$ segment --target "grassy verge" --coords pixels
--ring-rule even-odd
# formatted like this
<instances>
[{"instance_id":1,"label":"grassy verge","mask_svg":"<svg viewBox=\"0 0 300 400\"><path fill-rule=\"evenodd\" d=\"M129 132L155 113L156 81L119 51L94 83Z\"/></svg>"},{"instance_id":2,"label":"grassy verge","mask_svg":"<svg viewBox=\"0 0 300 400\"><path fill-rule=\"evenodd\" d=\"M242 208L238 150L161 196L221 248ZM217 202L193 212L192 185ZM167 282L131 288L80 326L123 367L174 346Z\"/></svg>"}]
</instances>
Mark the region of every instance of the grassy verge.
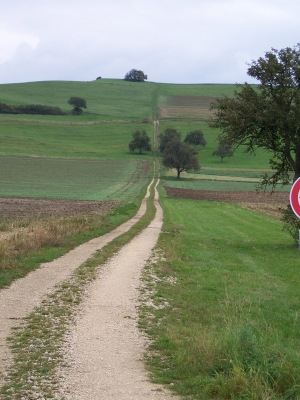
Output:
<instances>
[{"instance_id":1,"label":"grassy verge","mask_svg":"<svg viewBox=\"0 0 300 400\"><path fill-rule=\"evenodd\" d=\"M279 221L264 215L242 209L234 204L162 198L165 220L163 231L158 244L158 259L148 266L145 277L148 283L148 294L141 307L141 325L153 339L148 356L148 366L151 371L154 381L167 384L186 399L265 399L300 399L300 372L299 349L300 343L299 254L286 233L282 232L282 225ZM156 273L157 279L152 279Z\"/></svg>"},{"instance_id":2,"label":"grassy verge","mask_svg":"<svg viewBox=\"0 0 300 400\"><path fill-rule=\"evenodd\" d=\"M102 265L122 247L132 239L146 227L154 217L155 209L153 201L154 193L154 185L152 185L145 215L126 233L120 236L107 245L93 257L76 270L72 277L60 285L55 292L44 299L43 304L27 317L24 326L17 329L10 339L15 361L9 372L6 382L0 392L4 400L35 398L53 398L55 393L58 389L58 383L56 379L57 364L62 362L62 355L60 350L66 330L72 321L75 310L75 306L79 304L82 299L85 285L97 276L97 269Z\"/></svg>"}]
</instances>

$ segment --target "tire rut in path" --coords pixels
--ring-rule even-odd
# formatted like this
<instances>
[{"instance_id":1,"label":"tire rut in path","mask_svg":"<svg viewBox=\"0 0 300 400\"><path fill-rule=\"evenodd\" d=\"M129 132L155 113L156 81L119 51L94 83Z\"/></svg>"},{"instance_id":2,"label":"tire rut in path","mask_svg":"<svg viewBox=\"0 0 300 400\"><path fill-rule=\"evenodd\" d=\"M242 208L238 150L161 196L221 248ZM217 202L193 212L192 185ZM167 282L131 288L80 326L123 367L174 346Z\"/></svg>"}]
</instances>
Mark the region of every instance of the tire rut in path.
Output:
<instances>
[{"instance_id":1,"label":"tire rut in path","mask_svg":"<svg viewBox=\"0 0 300 400\"><path fill-rule=\"evenodd\" d=\"M6 339L11 333L11 329L22 324L22 319L31 313L41 302L44 296L54 291L55 287L70 276L76 268L77 268L93 255L96 251L102 248L116 237L128 231L144 214L146 210L146 202L150 194L150 188L153 182L153 180L148 187L146 195L137 214L131 219L118 227L114 230L100 237L91 240L77 247L58 259L48 263L42 264L40 268L30 273L24 278L17 280L8 288L0 291L0 386L5 383L3 379L7 369L12 361L12 355Z\"/></svg>"},{"instance_id":2,"label":"tire rut in path","mask_svg":"<svg viewBox=\"0 0 300 400\"><path fill-rule=\"evenodd\" d=\"M175 399L172 395L162 387L149 382L143 361L146 339L139 330L137 324L137 311L140 281L142 269L149 258L156 243L161 230L163 217L162 209L158 203L157 190L155 200L156 216L149 226L124 247L102 268L98 279L90 284L87 296L81 306L73 327L68 333L65 348L65 357L68 367L60 369L60 376L62 391L61 395L68 400L86 399L125 400L159 399L164 400Z\"/></svg>"}]
</instances>

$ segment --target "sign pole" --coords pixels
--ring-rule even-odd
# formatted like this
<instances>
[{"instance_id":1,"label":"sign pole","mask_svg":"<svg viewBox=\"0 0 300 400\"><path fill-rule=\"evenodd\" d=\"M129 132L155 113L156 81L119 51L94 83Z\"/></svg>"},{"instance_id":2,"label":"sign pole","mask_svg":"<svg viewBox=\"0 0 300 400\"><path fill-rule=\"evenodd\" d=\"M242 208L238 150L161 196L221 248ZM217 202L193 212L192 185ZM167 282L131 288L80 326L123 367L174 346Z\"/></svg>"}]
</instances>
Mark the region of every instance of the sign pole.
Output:
<instances>
[{"instance_id":1,"label":"sign pole","mask_svg":"<svg viewBox=\"0 0 300 400\"><path fill-rule=\"evenodd\" d=\"M300 178L298 178L294 183L291 189L290 194L290 204L293 211L296 216L300 219ZM299 250L299 254L300 252L300 230L299 228L298 234Z\"/></svg>"}]
</instances>

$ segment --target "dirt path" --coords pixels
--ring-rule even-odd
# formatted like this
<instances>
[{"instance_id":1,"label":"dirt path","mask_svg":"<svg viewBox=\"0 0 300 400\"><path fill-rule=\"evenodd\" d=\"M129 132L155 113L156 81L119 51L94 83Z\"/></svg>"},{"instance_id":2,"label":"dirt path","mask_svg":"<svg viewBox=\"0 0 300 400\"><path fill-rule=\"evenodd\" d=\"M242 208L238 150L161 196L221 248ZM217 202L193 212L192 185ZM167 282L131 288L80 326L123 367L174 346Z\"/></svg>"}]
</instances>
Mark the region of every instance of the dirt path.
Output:
<instances>
[{"instance_id":1,"label":"dirt path","mask_svg":"<svg viewBox=\"0 0 300 400\"><path fill-rule=\"evenodd\" d=\"M155 218L148 227L128 244L106 264L97 280L90 284L88 295L81 306L75 322L75 326L70 330L65 347L65 358L69 367L61 369L61 396L68 400L97 399L110 400L157 399L166 400L175 398L160 386L150 383L142 361L146 340L142 335L137 326L137 310L141 272L157 241L161 229L163 215L162 210L158 203L158 196L156 191L155 203L157 210Z\"/></svg>"},{"instance_id":2,"label":"dirt path","mask_svg":"<svg viewBox=\"0 0 300 400\"><path fill-rule=\"evenodd\" d=\"M56 286L71 275L73 271L100 249L116 237L130 229L141 217L145 213L146 207L146 202L149 195L150 184L145 197L137 214L133 218L112 231L98 238L94 239L79 246L65 255L49 263L45 263L37 270L27 275L26 277L15 282L7 289L0 291L0 387L3 383L3 378L8 367L13 359L9 348L5 339L10 335L12 328L18 326L22 323L22 319L34 310L41 302L43 297L47 294L52 292Z\"/></svg>"}]
</instances>

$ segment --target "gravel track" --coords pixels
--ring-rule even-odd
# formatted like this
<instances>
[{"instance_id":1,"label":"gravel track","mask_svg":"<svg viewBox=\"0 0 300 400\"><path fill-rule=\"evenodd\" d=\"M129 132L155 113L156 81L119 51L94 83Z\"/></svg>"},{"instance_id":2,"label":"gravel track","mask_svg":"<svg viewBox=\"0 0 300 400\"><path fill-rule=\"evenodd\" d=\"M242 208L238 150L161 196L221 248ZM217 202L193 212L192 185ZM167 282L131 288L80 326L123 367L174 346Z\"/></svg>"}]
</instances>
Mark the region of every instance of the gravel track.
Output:
<instances>
[{"instance_id":1,"label":"gravel track","mask_svg":"<svg viewBox=\"0 0 300 400\"><path fill-rule=\"evenodd\" d=\"M61 396L68 400L87 399L91 400L96 399L110 400L155 399L167 400L175 398L161 386L150 383L143 362L146 340L139 330L137 324L137 311L141 273L146 262L149 258L159 236L163 220L163 213L158 201L158 195L156 190L155 202L156 210L156 216L149 226L124 247L102 268L99 278L90 284L86 298L81 305L73 327L69 331L65 347L65 360L68 366L60 370L61 389Z\"/></svg>"},{"instance_id":2,"label":"gravel track","mask_svg":"<svg viewBox=\"0 0 300 400\"><path fill-rule=\"evenodd\" d=\"M38 270L32 272L25 277L16 281L8 288L0 291L0 385L4 384L3 380L7 369L12 361L12 355L6 339L11 334L11 329L22 324L22 319L31 313L36 307L40 305L44 296L54 291L55 287L70 276L72 272L93 255L96 251L100 249L116 237L129 230L141 217L145 213L146 207L146 203L149 193L150 184L145 197L137 214L131 219L114 230L98 238L93 239L79 246L63 256L51 262L43 264Z\"/></svg>"}]
</instances>

